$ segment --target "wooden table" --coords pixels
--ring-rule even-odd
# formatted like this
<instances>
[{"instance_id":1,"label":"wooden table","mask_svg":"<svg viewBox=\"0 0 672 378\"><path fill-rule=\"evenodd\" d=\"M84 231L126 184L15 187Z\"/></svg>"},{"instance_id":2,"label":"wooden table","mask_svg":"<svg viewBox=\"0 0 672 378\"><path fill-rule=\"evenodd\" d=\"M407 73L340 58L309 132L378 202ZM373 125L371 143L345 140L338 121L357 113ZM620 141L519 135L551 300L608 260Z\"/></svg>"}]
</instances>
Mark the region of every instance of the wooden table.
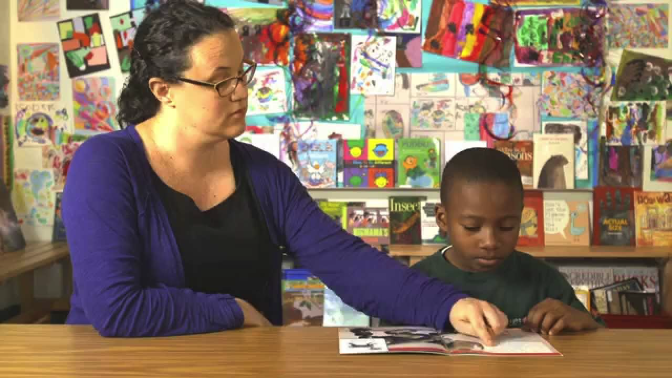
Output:
<instances>
[{"instance_id":1,"label":"wooden table","mask_svg":"<svg viewBox=\"0 0 672 378\"><path fill-rule=\"evenodd\" d=\"M69 250L67 244L63 242L50 243L50 242L29 244L24 250L0 254L0 284L9 279L16 277L18 280L21 305L21 314L14 318L10 319L10 323L27 323L38 322L47 318L51 310L67 310L69 297L72 290L72 272L69 260ZM39 268L47 266L59 261L64 261L63 282L63 298L58 301L51 300L37 301L34 297L34 271Z\"/></svg>"},{"instance_id":2,"label":"wooden table","mask_svg":"<svg viewBox=\"0 0 672 378\"><path fill-rule=\"evenodd\" d=\"M312 377L439 377L620 377L672 377L672 330L601 330L589 333L551 337L550 342L565 356L561 357L450 357L435 355L366 355L346 356L338 354L337 330L333 328L258 328L190 336L136 339L104 339L88 326L28 325L0 325L0 377L27 376L76 377L141 376L145 377L168 376L174 377L195 376L254 376L274 378L295 376Z\"/></svg>"}]
</instances>

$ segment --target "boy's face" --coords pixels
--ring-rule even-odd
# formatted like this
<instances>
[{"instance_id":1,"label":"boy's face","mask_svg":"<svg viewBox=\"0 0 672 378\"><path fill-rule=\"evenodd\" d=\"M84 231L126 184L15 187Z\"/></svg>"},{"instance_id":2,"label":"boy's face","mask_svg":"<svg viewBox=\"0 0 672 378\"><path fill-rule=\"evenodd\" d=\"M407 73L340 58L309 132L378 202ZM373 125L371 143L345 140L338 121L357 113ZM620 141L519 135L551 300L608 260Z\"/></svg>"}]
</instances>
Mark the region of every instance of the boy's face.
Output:
<instances>
[{"instance_id":1,"label":"boy's face","mask_svg":"<svg viewBox=\"0 0 672 378\"><path fill-rule=\"evenodd\" d=\"M439 227L448 234L453 247L446 252L446 258L454 265L460 269L473 272L479 272L492 270L496 268L513 252L517 243L523 205L520 193L514 188L499 182L461 182L453 185L447 196L448 203L438 206L436 220Z\"/></svg>"}]
</instances>

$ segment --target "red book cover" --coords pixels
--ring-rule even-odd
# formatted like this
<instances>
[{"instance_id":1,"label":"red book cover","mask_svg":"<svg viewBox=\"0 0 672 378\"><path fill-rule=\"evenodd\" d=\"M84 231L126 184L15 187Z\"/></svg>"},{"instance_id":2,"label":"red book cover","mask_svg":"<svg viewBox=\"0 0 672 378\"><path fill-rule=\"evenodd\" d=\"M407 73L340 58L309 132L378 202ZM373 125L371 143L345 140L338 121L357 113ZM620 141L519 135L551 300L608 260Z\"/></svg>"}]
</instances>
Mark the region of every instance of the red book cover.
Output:
<instances>
[{"instance_id":1,"label":"red book cover","mask_svg":"<svg viewBox=\"0 0 672 378\"><path fill-rule=\"evenodd\" d=\"M635 237L636 233L634 213L634 198L635 188L623 187L599 186L594 188L593 195L593 245L631 246L635 246Z\"/></svg>"},{"instance_id":2,"label":"red book cover","mask_svg":"<svg viewBox=\"0 0 672 378\"><path fill-rule=\"evenodd\" d=\"M519 233L518 246L544 246L544 217L543 196L543 192L540 191L526 190L524 196L524 207L521 218L521 224Z\"/></svg>"}]
</instances>

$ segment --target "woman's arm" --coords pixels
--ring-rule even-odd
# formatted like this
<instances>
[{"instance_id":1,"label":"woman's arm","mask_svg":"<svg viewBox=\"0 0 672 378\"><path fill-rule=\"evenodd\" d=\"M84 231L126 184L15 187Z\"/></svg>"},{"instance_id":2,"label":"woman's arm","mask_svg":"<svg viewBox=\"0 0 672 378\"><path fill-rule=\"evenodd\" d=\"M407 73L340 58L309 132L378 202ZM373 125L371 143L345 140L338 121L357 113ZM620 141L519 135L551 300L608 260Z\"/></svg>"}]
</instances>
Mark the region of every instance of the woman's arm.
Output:
<instances>
[{"instance_id":1,"label":"woman's arm","mask_svg":"<svg viewBox=\"0 0 672 378\"><path fill-rule=\"evenodd\" d=\"M82 145L76 153L69 171L63 199L63 215L73 267L74 282L86 316L93 326L104 336L136 337L141 336L163 336L212 332L240 327L243 323L243 313L233 297L226 295L208 295L181 288L162 286L148 287L142 280L147 273L142 271L143 250L146 244L139 232L138 220L144 204L137 204L130 172L122 148L111 139L104 137L95 137Z\"/></svg>"}]
</instances>

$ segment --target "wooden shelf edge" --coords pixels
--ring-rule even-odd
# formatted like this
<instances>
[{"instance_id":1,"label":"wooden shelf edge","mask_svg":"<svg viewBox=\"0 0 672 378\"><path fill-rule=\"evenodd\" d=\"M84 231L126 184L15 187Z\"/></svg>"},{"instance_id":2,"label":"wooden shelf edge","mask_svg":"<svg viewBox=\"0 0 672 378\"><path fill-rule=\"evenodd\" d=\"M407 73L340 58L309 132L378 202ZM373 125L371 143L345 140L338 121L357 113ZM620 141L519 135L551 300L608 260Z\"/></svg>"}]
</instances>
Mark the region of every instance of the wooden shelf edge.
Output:
<instances>
[{"instance_id":1,"label":"wooden shelf edge","mask_svg":"<svg viewBox=\"0 0 672 378\"><path fill-rule=\"evenodd\" d=\"M537 257L546 258L669 258L672 254L672 248L668 247L648 247L594 246L575 246L573 247L561 246L527 247L521 246L516 248L521 251ZM390 256L422 257L432 255L442 247L439 245L389 245Z\"/></svg>"}]
</instances>

